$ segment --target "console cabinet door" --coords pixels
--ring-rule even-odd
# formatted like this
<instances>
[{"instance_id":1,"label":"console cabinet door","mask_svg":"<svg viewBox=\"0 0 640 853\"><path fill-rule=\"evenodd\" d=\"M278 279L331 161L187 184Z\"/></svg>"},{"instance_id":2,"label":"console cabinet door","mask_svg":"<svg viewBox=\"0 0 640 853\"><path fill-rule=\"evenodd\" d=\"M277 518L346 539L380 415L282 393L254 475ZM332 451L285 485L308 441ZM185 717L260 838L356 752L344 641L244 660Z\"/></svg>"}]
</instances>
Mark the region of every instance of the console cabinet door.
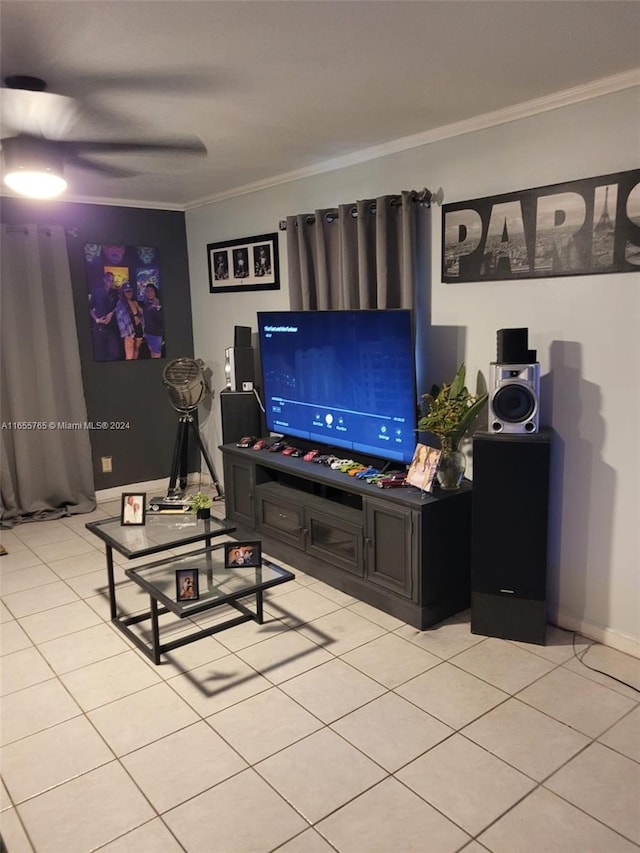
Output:
<instances>
[{"instance_id":1,"label":"console cabinet door","mask_svg":"<svg viewBox=\"0 0 640 853\"><path fill-rule=\"evenodd\" d=\"M224 455L224 473L226 508L226 514L229 519L252 528L256 527L255 508L255 468L253 464L241 461L232 456Z\"/></svg>"},{"instance_id":2,"label":"console cabinet door","mask_svg":"<svg viewBox=\"0 0 640 853\"><path fill-rule=\"evenodd\" d=\"M414 513L409 509L391 506L386 502L367 499L364 503L365 576L370 582L408 598L413 598L418 588L415 578L418 564L417 545L417 535L414 535Z\"/></svg>"},{"instance_id":3,"label":"console cabinet door","mask_svg":"<svg viewBox=\"0 0 640 853\"><path fill-rule=\"evenodd\" d=\"M361 577L364 575L362 526L360 513L344 508L345 518L339 518L332 514L328 514L313 508L306 511L307 552L330 564ZM357 520L350 520L350 515L357 516Z\"/></svg>"},{"instance_id":4,"label":"console cabinet door","mask_svg":"<svg viewBox=\"0 0 640 853\"><path fill-rule=\"evenodd\" d=\"M300 503L295 504L268 490L259 490L257 494L257 501L258 531L303 550L305 545L304 506Z\"/></svg>"}]
</instances>

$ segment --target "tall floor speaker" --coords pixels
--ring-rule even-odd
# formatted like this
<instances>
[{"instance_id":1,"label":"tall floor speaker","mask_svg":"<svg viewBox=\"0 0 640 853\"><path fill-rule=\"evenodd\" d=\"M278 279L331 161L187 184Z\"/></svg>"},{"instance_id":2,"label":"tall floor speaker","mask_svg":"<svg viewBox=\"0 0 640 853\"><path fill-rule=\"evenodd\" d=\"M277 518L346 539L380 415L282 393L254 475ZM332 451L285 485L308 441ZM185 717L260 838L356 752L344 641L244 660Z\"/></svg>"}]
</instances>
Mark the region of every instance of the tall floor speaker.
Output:
<instances>
[{"instance_id":1,"label":"tall floor speaker","mask_svg":"<svg viewBox=\"0 0 640 853\"><path fill-rule=\"evenodd\" d=\"M546 626L546 589L551 431L543 429L532 435L496 435L482 432L474 434L473 445L471 621L471 633L544 645Z\"/></svg>"},{"instance_id":2,"label":"tall floor speaker","mask_svg":"<svg viewBox=\"0 0 640 853\"><path fill-rule=\"evenodd\" d=\"M261 414L256 396L253 391L246 392L225 390L220 393L222 436L224 444L238 442L242 437L251 435L259 437L264 433L261 420Z\"/></svg>"}]
</instances>

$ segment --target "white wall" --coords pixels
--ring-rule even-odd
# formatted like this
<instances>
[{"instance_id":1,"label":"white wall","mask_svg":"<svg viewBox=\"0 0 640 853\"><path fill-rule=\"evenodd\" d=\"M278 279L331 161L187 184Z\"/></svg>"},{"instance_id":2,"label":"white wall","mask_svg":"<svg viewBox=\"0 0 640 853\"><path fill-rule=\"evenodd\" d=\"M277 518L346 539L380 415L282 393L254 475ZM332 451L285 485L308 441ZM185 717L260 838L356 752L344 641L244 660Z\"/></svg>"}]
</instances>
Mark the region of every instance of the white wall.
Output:
<instances>
[{"instance_id":1,"label":"white wall","mask_svg":"<svg viewBox=\"0 0 640 853\"><path fill-rule=\"evenodd\" d=\"M479 370L486 378L489 364L496 357L496 329L528 326L530 347L537 350L543 376L542 420L555 430L549 581L550 619L638 655L640 647L640 526L638 425L640 421L640 273L449 285L440 283L440 209L434 209L432 231L431 337L426 372L432 382L448 379L459 360L466 360L471 386ZM274 231L286 215L407 189L443 188L445 203L519 190L637 168L640 145L640 90L633 88L530 117L188 211L186 217L191 279L195 353L212 367L215 389L222 389L224 348L232 344L233 325L256 326L255 311L288 308L285 233L279 235L283 288L276 292L211 295L208 290L206 243ZM210 449L220 444L219 409L216 403L202 431ZM216 450L215 463L221 477L221 462Z\"/></svg>"}]
</instances>

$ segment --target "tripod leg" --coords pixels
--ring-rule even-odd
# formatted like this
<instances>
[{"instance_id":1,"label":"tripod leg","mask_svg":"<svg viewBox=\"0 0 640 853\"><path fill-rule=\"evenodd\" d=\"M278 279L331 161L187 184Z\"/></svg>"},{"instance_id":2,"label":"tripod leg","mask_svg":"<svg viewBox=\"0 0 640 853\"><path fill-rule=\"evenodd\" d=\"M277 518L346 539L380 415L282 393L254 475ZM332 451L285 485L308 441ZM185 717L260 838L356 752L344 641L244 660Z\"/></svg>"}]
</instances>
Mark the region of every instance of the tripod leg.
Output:
<instances>
[{"instance_id":1,"label":"tripod leg","mask_svg":"<svg viewBox=\"0 0 640 853\"><path fill-rule=\"evenodd\" d=\"M193 422L191 417L188 415L183 418L183 439L181 448L180 463L180 473L179 477L180 489L183 493L186 488L188 479L188 424Z\"/></svg>"},{"instance_id":2,"label":"tripod leg","mask_svg":"<svg viewBox=\"0 0 640 853\"><path fill-rule=\"evenodd\" d=\"M198 445L207 465L211 478L220 498L224 497L224 493L215 473L212 461L203 443L197 427L193 419L190 422L194 432Z\"/></svg>"},{"instance_id":3,"label":"tripod leg","mask_svg":"<svg viewBox=\"0 0 640 853\"><path fill-rule=\"evenodd\" d=\"M185 440L187 424L181 416L178 422L178 426L173 455L168 494L172 495L176 493L176 483L178 479L181 461L183 454L183 447L186 443Z\"/></svg>"}]
</instances>

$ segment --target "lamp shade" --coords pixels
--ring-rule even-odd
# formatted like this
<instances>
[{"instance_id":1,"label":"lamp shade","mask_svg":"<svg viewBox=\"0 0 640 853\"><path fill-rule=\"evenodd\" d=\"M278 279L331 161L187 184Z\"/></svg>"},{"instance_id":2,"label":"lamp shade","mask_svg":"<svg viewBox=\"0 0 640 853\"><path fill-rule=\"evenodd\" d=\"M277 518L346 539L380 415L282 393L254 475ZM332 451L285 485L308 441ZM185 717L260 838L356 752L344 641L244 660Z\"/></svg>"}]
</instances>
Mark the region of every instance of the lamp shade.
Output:
<instances>
[{"instance_id":1,"label":"lamp shade","mask_svg":"<svg viewBox=\"0 0 640 853\"><path fill-rule=\"evenodd\" d=\"M67 184L63 176L63 156L53 143L44 139L21 135L4 139L2 143L2 149L4 160L4 183L16 192L34 198L50 198L58 195L66 189Z\"/></svg>"},{"instance_id":2,"label":"lamp shade","mask_svg":"<svg viewBox=\"0 0 640 853\"><path fill-rule=\"evenodd\" d=\"M177 411L186 413L195 409L203 399L208 390L207 382L204 374L202 361L184 357L170 362L163 371L163 379L172 404Z\"/></svg>"}]
</instances>

